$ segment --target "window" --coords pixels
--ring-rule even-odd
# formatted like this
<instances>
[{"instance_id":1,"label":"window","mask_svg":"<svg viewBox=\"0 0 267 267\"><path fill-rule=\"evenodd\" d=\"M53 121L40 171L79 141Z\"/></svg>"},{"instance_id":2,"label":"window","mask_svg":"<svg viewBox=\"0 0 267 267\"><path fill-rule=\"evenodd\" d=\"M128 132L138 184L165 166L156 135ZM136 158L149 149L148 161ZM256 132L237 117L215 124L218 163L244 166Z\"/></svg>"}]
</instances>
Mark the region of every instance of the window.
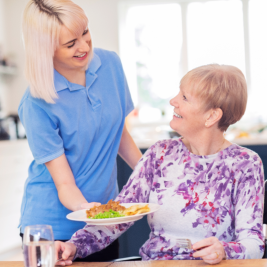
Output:
<instances>
[{"instance_id":1,"label":"window","mask_svg":"<svg viewBox=\"0 0 267 267\"><path fill-rule=\"evenodd\" d=\"M242 72L245 73L245 54L244 39L243 22L242 5L241 1L232 0L230 1L212 1L201 3L190 3L188 6L187 20L188 28L187 26L188 38L188 64L189 70L202 65L213 63L233 65L241 69Z\"/></svg>"},{"instance_id":2,"label":"window","mask_svg":"<svg viewBox=\"0 0 267 267\"><path fill-rule=\"evenodd\" d=\"M267 95L267 81L266 77L267 73L267 68L266 64L267 60L267 33L266 35L267 17L266 15L267 11L267 0L251 0L249 3L249 19L250 51L250 55L251 87L251 91L249 97L248 108L250 112L248 115L251 117L257 118L262 121L266 121L267 113L266 103Z\"/></svg>"},{"instance_id":3,"label":"window","mask_svg":"<svg viewBox=\"0 0 267 267\"><path fill-rule=\"evenodd\" d=\"M142 114L142 109L151 110L150 114L143 120L146 122L160 120L164 114L167 122L172 113L172 109L169 104L169 99L177 94L179 90L179 81L186 72L198 66L213 63L225 64L237 66L245 75L248 83L249 95L248 107L244 119L254 117L267 120L267 106L264 102L267 97L267 82L265 78L267 70L266 64L267 60L267 35L265 34L267 22L267 0L212 0L208 1L194 0L183 1L137 0L135 1L120 1L120 46L121 56L135 105Z\"/></svg>"}]
</instances>

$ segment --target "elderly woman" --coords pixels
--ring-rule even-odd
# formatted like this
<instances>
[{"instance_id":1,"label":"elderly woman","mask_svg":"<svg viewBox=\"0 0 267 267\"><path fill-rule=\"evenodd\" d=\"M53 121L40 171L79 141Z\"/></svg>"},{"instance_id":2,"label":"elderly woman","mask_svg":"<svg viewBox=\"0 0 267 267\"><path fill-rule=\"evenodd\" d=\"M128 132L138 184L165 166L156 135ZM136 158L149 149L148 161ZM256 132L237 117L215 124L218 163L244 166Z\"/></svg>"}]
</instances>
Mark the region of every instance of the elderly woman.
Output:
<instances>
[{"instance_id":1,"label":"elderly woman","mask_svg":"<svg viewBox=\"0 0 267 267\"><path fill-rule=\"evenodd\" d=\"M151 231L149 238L141 248L140 253L143 260L156 260L203 259L206 263L215 264L224 259L249 259L262 257L264 248L264 239L262 226L264 173L261 160L257 154L250 150L231 143L224 138L224 131L232 124L238 121L245 112L247 100L247 88L244 76L240 70L232 66L206 65L195 69L186 74L181 81L179 94L170 101L174 109L174 114L170 124L173 129L181 134L182 138L159 141L147 150L137 165L129 180L117 198L121 203L134 202L158 203L161 207L156 213L147 216ZM57 252L63 251L63 260L58 264L66 265L70 264L74 257L83 257L102 249L110 244L133 224L122 224L111 226L87 226L83 229L76 232L68 243L57 243L56 248ZM189 239L194 243L192 250L179 247L177 240L181 238Z\"/></svg>"}]
</instances>

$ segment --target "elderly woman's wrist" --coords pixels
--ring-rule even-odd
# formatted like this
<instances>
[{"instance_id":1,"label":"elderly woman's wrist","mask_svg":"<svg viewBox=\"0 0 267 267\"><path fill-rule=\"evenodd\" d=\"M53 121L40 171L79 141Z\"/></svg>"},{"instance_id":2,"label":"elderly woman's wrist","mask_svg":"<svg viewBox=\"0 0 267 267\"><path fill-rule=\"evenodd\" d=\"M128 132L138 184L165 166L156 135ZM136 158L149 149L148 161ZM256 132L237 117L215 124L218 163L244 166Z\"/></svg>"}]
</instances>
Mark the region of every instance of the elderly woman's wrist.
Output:
<instances>
[{"instance_id":1,"label":"elderly woman's wrist","mask_svg":"<svg viewBox=\"0 0 267 267\"><path fill-rule=\"evenodd\" d=\"M70 243L74 245L76 248L76 250L73 257L72 261L73 261L77 258L79 257L78 252L78 246L74 243L76 242L72 242L74 241L70 239L70 240L65 243Z\"/></svg>"}]
</instances>

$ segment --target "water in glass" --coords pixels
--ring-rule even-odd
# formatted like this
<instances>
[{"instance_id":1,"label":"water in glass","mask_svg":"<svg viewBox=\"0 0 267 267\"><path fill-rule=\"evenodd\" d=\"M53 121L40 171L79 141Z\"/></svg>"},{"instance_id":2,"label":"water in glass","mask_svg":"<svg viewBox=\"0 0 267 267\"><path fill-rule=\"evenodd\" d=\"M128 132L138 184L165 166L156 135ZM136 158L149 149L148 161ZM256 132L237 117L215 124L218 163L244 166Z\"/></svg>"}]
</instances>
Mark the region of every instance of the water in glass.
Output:
<instances>
[{"instance_id":1,"label":"water in glass","mask_svg":"<svg viewBox=\"0 0 267 267\"><path fill-rule=\"evenodd\" d=\"M55 261L55 251L53 234L51 226L41 225L34 226L29 226L25 228L23 242L23 250L25 267L54 267Z\"/></svg>"}]
</instances>

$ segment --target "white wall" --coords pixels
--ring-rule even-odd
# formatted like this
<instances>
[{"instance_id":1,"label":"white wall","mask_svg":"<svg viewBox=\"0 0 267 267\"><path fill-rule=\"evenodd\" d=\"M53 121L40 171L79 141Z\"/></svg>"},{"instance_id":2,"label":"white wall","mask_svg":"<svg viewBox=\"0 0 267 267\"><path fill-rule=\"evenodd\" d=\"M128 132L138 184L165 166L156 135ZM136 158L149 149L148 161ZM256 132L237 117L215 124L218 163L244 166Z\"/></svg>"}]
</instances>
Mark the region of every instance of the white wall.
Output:
<instances>
[{"instance_id":1,"label":"white wall","mask_svg":"<svg viewBox=\"0 0 267 267\"><path fill-rule=\"evenodd\" d=\"M5 32L5 26L4 22L5 24L4 13L4 1L6 0L0 0L0 44L3 44L4 40Z\"/></svg>"},{"instance_id":2,"label":"white wall","mask_svg":"<svg viewBox=\"0 0 267 267\"><path fill-rule=\"evenodd\" d=\"M118 10L117 6L119 1L117 0L77 0L74 2L82 7L85 11L89 19L89 28L92 34L93 42L94 47L99 47L114 51L119 53L118 28Z\"/></svg>"},{"instance_id":3,"label":"white wall","mask_svg":"<svg viewBox=\"0 0 267 267\"><path fill-rule=\"evenodd\" d=\"M17 74L13 77L12 77L7 81L8 89L6 101L7 113L16 113L17 111L18 105L23 93L27 86L27 83L23 75L24 59L23 47L21 35L21 22L22 12L27 2L28 1L22 0L4 0L5 4L4 8L5 18L5 28L6 32L5 36L6 40L5 39L6 47L5 52L12 55L15 59L17 67Z\"/></svg>"},{"instance_id":4,"label":"white wall","mask_svg":"<svg viewBox=\"0 0 267 267\"><path fill-rule=\"evenodd\" d=\"M21 21L23 10L28 0L0 0L0 44L1 42L1 36L5 35L4 42L6 45L6 52L9 54L14 54L16 61L18 72L16 76L8 80L7 85L8 88L2 88L6 95L4 105L7 113L16 113L21 98L27 86L27 82L24 77L23 71L24 65L24 52L21 35ZM76 0L75 2L83 8L88 16L89 20L89 27L92 34L93 42L94 47L100 47L105 49L112 50L119 53L118 34L118 25L117 6L118 0Z\"/></svg>"},{"instance_id":5,"label":"white wall","mask_svg":"<svg viewBox=\"0 0 267 267\"><path fill-rule=\"evenodd\" d=\"M5 0L0 0L0 53L4 53L2 52L6 50L6 27L5 22L6 24L5 17ZM5 78L0 75L0 100L2 107L2 109L6 110L7 108L7 97L8 87L7 85L8 83Z\"/></svg>"}]
</instances>

